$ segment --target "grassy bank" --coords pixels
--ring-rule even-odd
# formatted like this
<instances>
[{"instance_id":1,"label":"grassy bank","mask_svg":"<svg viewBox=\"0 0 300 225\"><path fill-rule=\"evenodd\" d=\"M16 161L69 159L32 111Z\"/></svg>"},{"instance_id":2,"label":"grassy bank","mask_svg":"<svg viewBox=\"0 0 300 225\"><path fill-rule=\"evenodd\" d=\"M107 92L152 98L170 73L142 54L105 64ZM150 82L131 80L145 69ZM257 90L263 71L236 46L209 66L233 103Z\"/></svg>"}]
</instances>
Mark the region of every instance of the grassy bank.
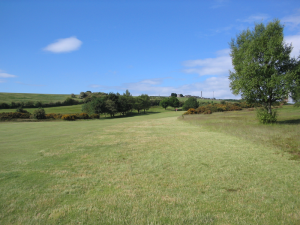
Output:
<instances>
[{"instance_id":1,"label":"grassy bank","mask_svg":"<svg viewBox=\"0 0 300 225\"><path fill-rule=\"evenodd\" d=\"M215 123L221 123L226 116L232 117L232 121L244 121L245 117L249 124L256 123L251 119L253 112L243 112L206 115L198 121L177 119L180 112L165 110L156 112L154 108L151 113L134 117L73 122L65 121L56 122L22 123L10 122L1 124L0 139L0 224L181 224L299 224L300 218L300 166L298 161L289 160L290 155L283 153L269 145L264 145L223 130L215 125L212 118L219 119ZM286 108L286 118L282 121L297 120L297 115L291 115ZM240 131L247 132L248 127L245 125ZM289 128L289 124L281 124L286 127L285 133ZM296 122L293 126L300 126Z\"/></svg>"},{"instance_id":2,"label":"grassy bank","mask_svg":"<svg viewBox=\"0 0 300 225\"><path fill-rule=\"evenodd\" d=\"M70 97L70 94L39 94L21 93L0 93L0 103L5 103L9 104L12 102L26 102L31 101L35 102L40 101L44 103L56 102L60 101L62 102L67 99L66 98Z\"/></svg>"}]
</instances>

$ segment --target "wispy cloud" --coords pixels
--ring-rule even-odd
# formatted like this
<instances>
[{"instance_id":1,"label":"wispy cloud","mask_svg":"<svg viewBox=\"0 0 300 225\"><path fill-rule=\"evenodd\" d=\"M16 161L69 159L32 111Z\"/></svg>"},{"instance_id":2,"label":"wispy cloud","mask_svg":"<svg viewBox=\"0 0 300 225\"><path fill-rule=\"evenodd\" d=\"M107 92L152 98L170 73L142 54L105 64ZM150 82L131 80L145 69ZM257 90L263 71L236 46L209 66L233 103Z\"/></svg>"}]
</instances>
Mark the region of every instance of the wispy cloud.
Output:
<instances>
[{"instance_id":1,"label":"wispy cloud","mask_svg":"<svg viewBox=\"0 0 300 225\"><path fill-rule=\"evenodd\" d=\"M298 13L297 15L293 15L285 17L282 20L281 18L281 22L285 23L288 26L292 28L294 28L298 27L298 26L300 23L300 16Z\"/></svg>"},{"instance_id":2,"label":"wispy cloud","mask_svg":"<svg viewBox=\"0 0 300 225\"><path fill-rule=\"evenodd\" d=\"M82 44L82 41L73 36L73 37L63 39L59 39L55 42L51 44L50 44L42 50L56 53L61 53L74 51L79 49Z\"/></svg>"},{"instance_id":3,"label":"wispy cloud","mask_svg":"<svg viewBox=\"0 0 300 225\"><path fill-rule=\"evenodd\" d=\"M219 98L240 98L240 96L234 96L231 92L229 88L229 82L228 77L224 76L219 76L217 77L212 77L208 78L202 82L198 82L179 86L178 87L174 87L166 85L167 86L162 85L165 80L170 78L163 78L149 79L136 82L122 84L121 86L112 86L94 85L90 85L90 87L98 88L102 91L111 90L117 90L121 93L128 89L135 97L141 94L146 93L151 96L170 96L171 93L176 93L186 95L188 94L191 95L201 96L201 90L203 97L212 98L212 97Z\"/></svg>"},{"instance_id":4,"label":"wispy cloud","mask_svg":"<svg viewBox=\"0 0 300 225\"><path fill-rule=\"evenodd\" d=\"M6 81L5 80L1 80L0 78L0 83L5 83Z\"/></svg>"},{"instance_id":5,"label":"wispy cloud","mask_svg":"<svg viewBox=\"0 0 300 225\"><path fill-rule=\"evenodd\" d=\"M292 56L290 57L295 57L297 58L300 54L300 35L292 35L290 36L286 36L284 39L285 43L289 43L288 44L292 43L293 49L290 55Z\"/></svg>"},{"instance_id":6,"label":"wispy cloud","mask_svg":"<svg viewBox=\"0 0 300 225\"><path fill-rule=\"evenodd\" d=\"M227 1L228 3L228 0L214 0L212 6L210 7L214 9L217 8L224 6Z\"/></svg>"},{"instance_id":7,"label":"wispy cloud","mask_svg":"<svg viewBox=\"0 0 300 225\"><path fill-rule=\"evenodd\" d=\"M44 87L47 85L33 84L29 84L21 82L17 82L19 81L15 82L16 83L23 85L29 86L40 87Z\"/></svg>"},{"instance_id":8,"label":"wispy cloud","mask_svg":"<svg viewBox=\"0 0 300 225\"><path fill-rule=\"evenodd\" d=\"M183 69L183 73L188 73L199 74L199 76L210 75L223 75L228 74L228 71L233 69L232 68L231 57L229 56L230 50L231 49L224 49L217 52L217 57L215 58L208 58L204 59L190 60L183 62L183 66L188 67L193 67L191 68Z\"/></svg>"},{"instance_id":9,"label":"wispy cloud","mask_svg":"<svg viewBox=\"0 0 300 225\"><path fill-rule=\"evenodd\" d=\"M18 77L15 75L10 74L3 72L5 71L0 70L0 78L11 78Z\"/></svg>"},{"instance_id":10,"label":"wispy cloud","mask_svg":"<svg viewBox=\"0 0 300 225\"><path fill-rule=\"evenodd\" d=\"M245 19L239 19L236 21L243 22L252 23L257 22L261 22L266 21L271 17L267 14L263 14L259 13L260 14L256 14L252 15Z\"/></svg>"}]
</instances>

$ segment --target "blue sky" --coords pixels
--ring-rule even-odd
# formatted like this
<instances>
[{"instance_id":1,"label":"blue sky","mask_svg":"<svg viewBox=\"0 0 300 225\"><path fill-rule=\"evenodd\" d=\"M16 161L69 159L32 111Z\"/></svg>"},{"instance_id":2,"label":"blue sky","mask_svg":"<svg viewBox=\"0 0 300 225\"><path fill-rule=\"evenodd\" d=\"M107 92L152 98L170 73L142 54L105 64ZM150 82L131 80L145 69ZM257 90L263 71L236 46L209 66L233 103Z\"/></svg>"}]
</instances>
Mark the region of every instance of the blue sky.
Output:
<instances>
[{"instance_id":1,"label":"blue sky","mask_svg":"<svg viewBox=\"0 0 300 225\"><path fill-rule=\"evenodd\" d=\"M298 56L300 51L300 1L278 1L274 0L246 1L221 0L211 1L178 0L120 1L68 1L64 0L42 1L0 0L0 92L69 94L83 91L102 92L116 92L123 93L127 89L134 95L142 94L168 96L173 92L185 94L200 95L202 90L203 97L228 98L240 98L231 94L228 78L229 72L232 68L228 42L240 32L245 29L254 27L255 22L268 23L277 17L285 26L285 41L294 45L292 56Z\"/></svg>"}]
</instances>

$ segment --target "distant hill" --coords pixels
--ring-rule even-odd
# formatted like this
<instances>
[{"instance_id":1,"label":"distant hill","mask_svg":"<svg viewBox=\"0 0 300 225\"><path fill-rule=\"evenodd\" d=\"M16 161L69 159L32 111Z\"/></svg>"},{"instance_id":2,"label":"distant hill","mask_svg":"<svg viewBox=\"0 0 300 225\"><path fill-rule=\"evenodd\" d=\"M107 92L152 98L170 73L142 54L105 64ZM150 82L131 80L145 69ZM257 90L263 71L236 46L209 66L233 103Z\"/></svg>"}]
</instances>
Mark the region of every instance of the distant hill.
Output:
<instances>
[{"instance_id":1,"label":"distant hill","mask_svg":"<svg viewBox=\"0 0 300 225\"><path fill-rule=\"evenodd\" d=\"M0 91L0 103L22 102L34 101L32 102L40 101L44 103L55 102L59 101L63 101L67 98L71 96L70 94L39 94L19 93L1 93Z\"/></svg>"}]
</instances>

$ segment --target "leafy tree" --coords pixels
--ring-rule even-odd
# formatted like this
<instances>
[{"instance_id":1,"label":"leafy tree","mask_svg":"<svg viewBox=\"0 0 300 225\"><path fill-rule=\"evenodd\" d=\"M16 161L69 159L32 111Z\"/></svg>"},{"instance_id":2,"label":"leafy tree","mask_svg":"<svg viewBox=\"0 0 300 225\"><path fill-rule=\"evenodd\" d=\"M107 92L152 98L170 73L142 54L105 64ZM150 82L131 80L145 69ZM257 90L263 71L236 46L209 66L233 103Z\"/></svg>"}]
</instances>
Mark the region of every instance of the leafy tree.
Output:
<instances>
[{"instance_id":1,"label":"leafy tree","mask_svg":"<svg viewBox=\"0 0 300 225\"><path fill-rule=\"evenodd\" d=\"M110 114L112 118L113 116L114 118L114 116L117 111L117 105L113 100L109 99L105 101L105 104L106 112Z\"/></svg>"},{"instance_id":2,"label":"leafy tree","mask_svg":"<svg viewBox=\"0 0 300 225\"><path fill-rule=\"evenodd\" d=\"M199 104L196 98L194 97L189 97L191 98L187 98L189 99L185 101L183 106L183 110L189 110L187 109L193 108L195 109L199 107Z\"/></svg>"},{"instance_id":3,"label":"leafy tree","mask_svg":"<svg viewBox=\"0 0 300 225\"><path fill-rule=\"evenodd\" d=\"M147 111L151 106L150 97L146 94L141 94L143 95L139 96L142 100L142 109L144 110L144 114L146 109Z\"/></svg>"},{"instance_id":4,"label":"leafy tree","mask_svg":"<svg viewBox=\"0 0 300 225\"><path fill-rule=\"evenodd\" d=\"M164 99L160 101L160 106L161 106L166 109L170 104L169 102L169 98L164 98Z\"/></svg>"},{"instance_id":5,"label":"leafy tree","mask_svg":"<svg viewBox=\"0 0 300 225\"><path fill-rule=\"evenodd\" d=\"M79 97L81 99L82 99L88 96L85 92L80 92Z\"/></svg>"},{"instance_id":6,"label":"leafy tree","mask_svg":"<svg viewBox=\"0 0 300 225\"><path fill-rule=\"evenodd\" d=\"M140 110L143 109L143 98L142 100L141 96L139 96L135 98L134 106L134 110L135 108L138 112L138 114Z\"/></svg>"},{"instance_id":7,"label":"leafy tree","mask_svg":"<svg viewBox=\"0 0 300 225\"><path fill-rule=\"evenodd\" d=\"M183 94L180 94L180 97L184 97Z\"/></svg>"},{"instance_id":8,"label":"leafy tree","mask_svg":"<svg viewBox=\"0 0 300 225\"><path fill-rule=\"evenodd\" d=\"M177 97L177 94L175 93L171 93L171 97Z\"/></svg>"},{"instance_id":9,"label":"leafy tree","mask_svg":"<svg viewBox=\"0 0 300 225\"><path fill-rule=\"evenodd\" d=\"M174 109L178 107L179 107L179 102L178 98L173 96L174 97L169 98L169 103L171 107L174 107Z\"/></svg>"},{"instance_id":10,"label":"leafy tree","mask_svg":"<svg viewBox=\"0 0 300 225\"><path fill-rule=\"evenodd\" d=\"M272 111L271 107L274 102L281 101L287 97L290 92L293 94L299 79L298 59L290 58L290 54L292 50L292 45L283 43L283 25L281 25L279 20L275 20L266 25L262 24L256 24L253 30L248 29L241 32L236 39L232 39L230 43L232 62L235 71L230 71L230 87L234 95L241 94L242 98L251 103L261 103L265 108L268 114L272 115Z\"/></svg>"}]
</instances>

